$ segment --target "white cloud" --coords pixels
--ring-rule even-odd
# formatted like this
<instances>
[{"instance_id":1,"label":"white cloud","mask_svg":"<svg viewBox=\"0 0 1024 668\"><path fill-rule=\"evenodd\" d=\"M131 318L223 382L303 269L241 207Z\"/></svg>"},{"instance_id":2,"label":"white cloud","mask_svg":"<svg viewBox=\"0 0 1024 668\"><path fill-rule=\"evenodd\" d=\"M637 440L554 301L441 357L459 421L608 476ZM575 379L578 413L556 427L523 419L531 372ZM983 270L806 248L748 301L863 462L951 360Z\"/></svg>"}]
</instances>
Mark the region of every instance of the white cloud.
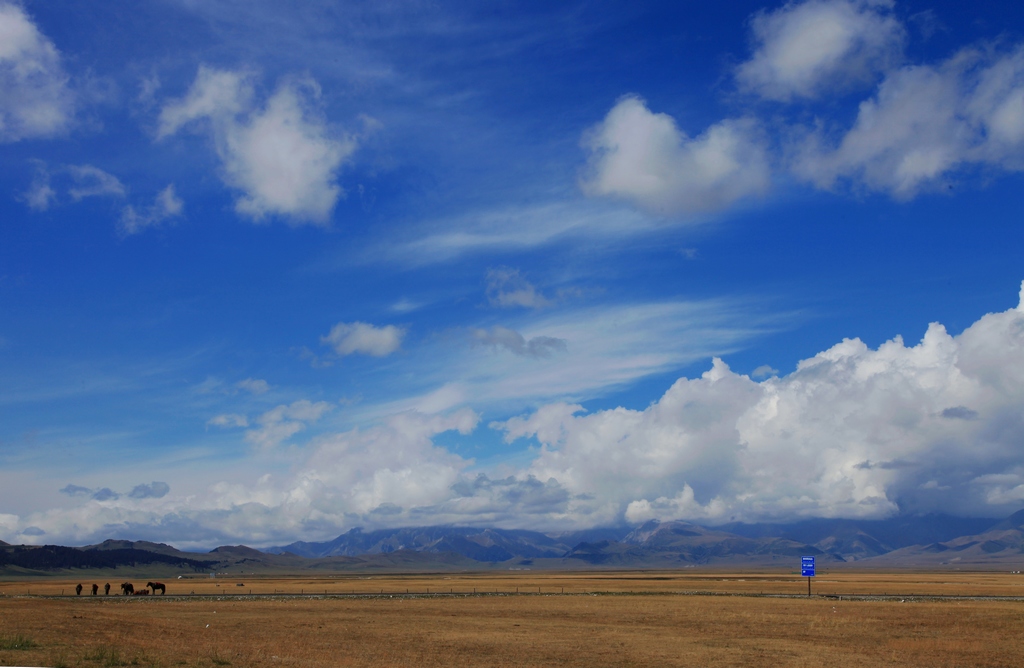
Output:
<instances>
[{"instance_id":1,"label":"white cloud","mask_svg":"<svg viewBox=\"0 0 1024 668\"><path fill-rule=\"evenodd\" d=\"M617 408L586 413L577 403L549 403L529 414L493 424L509 440L535 437L540 444L498 478L472 470L474 463L435 443L437 435L453 431L469 436L480 417L468 408L436 414L407 411L382 418L375 426L315 438L296 453L309 453L288 473L252 477L252 482L218 482L201 494L175 495L155 482L122 495L110 488L69 485L62 491L79 505L19 516L0 516L0 539L82 541L114 536L149 537L200 546L244 539L254 545L279 544L299 536L328 538L349 527L468 523L552 529L678 518L706 521L793 519L817 516L878 518L896 513L944 512L997 517L1019 509L1024 490L1024 285L1021 307L984 316L957 337L932 323L918 345L908 346L898 337L874 349L850 338L801 362L793 373L759 382L734 372L718 358L700 378L680 378L655 402L643 410ZM261 438L275 442L326 414L328 404L304 401L278 407L259 417Z\"/></svg>"},{"instance_id":2,"label":"white cloud","mask_svg":"<svg viewBox=\"0 0 1024 668\"><path fill-rule=\"evenodd\" d=\"M236 383L236 387L240 389L257 395L264 394L269 391L270 387L268 381L261 379L248 378Z\"/></svg>"},{"instance_id":3,"label":"white cloud","mask_svg":"<svg viewBox=\"0 0 1024 668\"><path fill-rule=\"evenodd\" d=\"M194 83L184 98L166 104L160 113L158 138L167 137L190 125L201 122L212 135L222 166L225 183L243 193L236 202L236 211L257 221L273 215L283 216L292 224L328 224L331 213L343 191L336 181L336 174L341 165L356 150L357 142L353 136L339 136L328 127L317 106L321 94L319 86L311 79L284 81L262 107L255 103L253 73L223 71L201 66Z\"/></svg>"},{"instance_id":4,"label":"white cloud","mask_svg":"<svg viewBox=\"0 0 1024 668\"><path fill-rule=\"evenodd\" d=\"M50 173L43 161L33 160L35 166L33 178L28 191L24 193L23 197L29 208L35 211L46 211L57 200L57 193L51 185Z\"/></svg>"},{"instance_id":5,"label":"white cloud","mask_svg":"<svg viewBox=\"0 0 1024 668\"><path fill-rule=\"evenodd\" d=\"M590 244L603 243L659 228L657 222L627 206L581 199L573 201L561 201L525 206L505 206L469 212L457 217L424 221L403 234L408 240L388 237L386 241L372 247L358 259L365 263L377 263L384 257L412 265L423 265L446 261L466 254L532 248L567 239L584 240ZM346 255L345 262L352 262Z\"/></svg>"},{"instance_id":6,"label":"white cloud","mask_svg":"<svg viewBox=\"0 0 1024 668\"><path fill-rule=\"evenodd\" d=\"M305 429L307 425L317 421L326 413L333 409L332 404L323 401L319 402L311 402L307 400L300 400L288 405L280 405L260 415L256 422L258 426L245 432L245 437L248 442L262 449L269 449L275 447Z\"/></svg>"},{"instance_id":7,"label":"white cloud","mask_svg":"<svg viewBox=\"0 0 1024 668\"><path fill-rule=\"evenodd\" d=\"M200 65L195 81L184 98L167 103L160 112L158 134L158 138L163 139L176 133L187 124L204 119L215 125L230 125L236 121L237 117L250 113L254 94L254 74L250 72L235 72L211 69ZM217 131L226 133L226 128Z\"/></svg>"},{"instance_id":8,"label":"white cloud","mask_svg":"<svg viewBox=\"0 0 1024 668\"><path fill-rule=\"evenodd\" d=\"M137 234L148 228L156 227L173 218L180 216L183 212L184 204L175 191L173 184L169 184L156 197L153 205L140 212L130 205L123 208L120 223L120 229L123 234L128 235Z\"/></svg>"},{"instance_id":9,"label":"white cloud","mask_svg":"<svg viewBox=\"0 0 1024 668\"><path fill-rule=\"evenodd\" d=\"M486 291L489 303L493 306L502 307L514 307L539 308L551 305L551 301L546 298L528 281L521 274L519 270L506 267L491 268L486 273L487 287Z\"/></svg>"},{"instance_id":10,"label":"white cloud","mask_svg":"<svg viewBox=\"0 0 1024 668\"><path fill-rule=\"evenodd\" d=\"M691 362L740 349L752 337L784 325L784 315L768 319L738 302L712 300L701 302L661 302L528 312L509 323L512 327L496 326L472 328L469 333L475 346L453 347L453 337L437 337L424 341L409 353L404 366L415 371L401 388L409 395L385 404L363 405L359 414L371 418L411 409L429 412L467 405L479 410L504 411L511 407L562 399L583 400L600 396L653 374L665 373Z\"/></svg>"},{"instance_id":11,"label":"white cloud","mask_svg":"<svg viewBox=\"0 0 1024 668\"><path fill-rule=\"evenodd\" d=\"M64 169L71 177L73 184L68 190L68 195L76 202L88 197L106 196L121 197L126 196L126 188L118 178L92 165L86 164L84 165L68 165Z\"/></svg>"},{"instance_id":12,"label":"white cloud","mask_svg":"<svg viewBox=\"0 0 1024 668\"><path fill-rule=\"evenodd\" d=\"M1017 171L1024 169L1024 47L1018 47L1010 53L1000 53L965 50L937 66L909 66L888 74L873 98L862 102L854 125L835 146L820 134L814 134L795 152L794 173L822 188L833 188L840 179L871 190L888 192L899 199L910 199L924 189L935 188L964 168L974 165L991 169Z\"/></svg>"},{"instance_id":13,"label":"white cloud","mask_svg":"<svg viewBox=\"0 0 1024 668\"><path fill-rule=\"evenodd\" d=\"M950 336L941 325L932 324L919 344L908 348L899 337L873 350L852 338L800 363L795 373L758 383L734 373L719 359L700 379L679 379L656 404L642 411L619 408L584 415L578 405L554 404L499 425L510 439L535 436L543 447L527 471L540 480L553 478L573 494L580 521L601 516L605 521L679 517L706 520L793 518L817 516L881 517L901 512L942 512L993 516L1016 511L1024 479L1024 441L1020 408L1024 403L1024 310L1016 309L985 316L957 337Z\"/></svg>"},{"instance_id":14,"label":"white cloud","mask_svg":"<svg viewBox=\"0 0 1024 668\"><path fill-rule=\"evenodd\" d=\"M329 494L319 494L324 511L333 504L336 513L345 512L365 514L386 503L405 509L432 505L452 497L451 485L455 484L467 462L432 443L432 436L448 431L468 434L476 427L479 417L472 411L464 409L448 415L426 415L410 412L389 417L383 425L363 431L355 430L327 438L320 442L299 478L301 482L293 494L319 487Z\"/></svg>"},{"instance_id":15,"label":"white cloud","mask_svg":"<svg viewBox=\"0 0 1024 668\"><path fill-rule=\"evenodd\" d=\"M751 373L751 377L756 378L766 378L772 376L778 375L779 371L773 368L769 365L761 365L753 370Z\"/></svg>"},{"instance_id":16,"label":"white cloud","mask_svg":"<svg viewBox=\"0 0 1024 668\"><path fill-rule=\"evenodd\" d=\"M68 86L68 78L61 65L59 53L52 42L42 35L20 5L12 2L0 2L0 141L15 141L26 138L54 136L66 131L72 122L74 110L74 97Z\"/></svg>"},{"instance_id":17,"label":"white cloud","mask_svg":"<svg viewBox=\"0 0 1024 668\"><path fill-rule=\"evenodd\" d=\"M172 495L166 482L137 486L126 496L107 489L97 492L83 487L78 506L35 513L19 519L18 515L0 515L0 538L32 543L42 540L23 531L36 525L51 543L56 540L80 544L110 537L172 541L179 547L199 547L243 541L251 545L281 544L311 530L318 535L336 535L337 528L352 523L363 525L386 522L396 525L419 523L425 516L463 520L473 508L482 509L488 497L496 501L496 513L509 508L502 498L521 507L546 495L536 483L466 478L463 472L470 463L431 442L436 435L450 431L469 434L480 420L474 412L465 409L446 415L426 415L410 412L391 416L375 427L330 435L313 441L305 459L291 475L264 475L248 484L216 482L198 494ZM298 402L276 408L269 421L313 418L325 410L317 404ZM77 493L77 488L66 491L70 495Z\"/></svg>"},{"instance_id":18,"label":"white cloud","mask_svg":"<svg viewBox=\"0 0 1024 668\"><path fill-rule=\"evenodd\" d=\"M796 97L812 97L870 82L875 75L893 65L901 56L904 33L902 26L891 14L892 0L811 0L804 2L790 2L775 11L757 13L751 21L756 48L752 58L737 68L736 77L741 87L768 99L786 101Z\"/></svg>"},{"instance_id":19,"label":"white cloud","mask_svg":"<svg viewBox=\"0 0 1024 668\"><path fill-rule=\"evenodd\" d=\"M391 325L380 327L361 322L345 323L335 324L326 336L321 337L321 342L330 346L340 355L344 356L357 353L380 357L386 356L398 350L400 346L405 333L404 329Z\"/></svg>"},{"instance_id":20,"label":"white cloud","mask_svg":"<svg viewBox=\"0 0 1024 668\"><path fill-rule=\"evenodd\" d=\"M665 114L651 112L640 98L628 95L616 104L603 121L585 135L583 144L590 152L588 173L581 185L587 194L625 199L650 212L660 215L696 215L720 211L742 199L764 195L770 187L770 171L768 158L757 122L751 119L730 119L714 124L698 137L690 138L678 128L673 118Z\"/></svg>"},{"instance_id":21,"label":"white cloud","mask_svg":"<svg viewBox=\"0 0 1024 668\"><path fill-rule=\"evenodd\" d=\"M473 335L478 342L499 349L507 350L515 355L538 358L545 358L559 352L564 352L567 348L566 340L545 336L537 336L528 340L516 331L505 327L496 326L489 329L475 329Z\"/></svg>"},{"instance_id":22,"label":"white cloud","mask_svg":"<svg viewBox=\"0 0 1024 668\"><path fill-rule=\"evenodd\" d=\"M249 427L249 422L246 416L239 414L220 414L207 421L207 425L227 428L238 427Z\"/></svg>"},{"instance_id":23,"label":"white cloud","mask_svg":"<svg viewBox=\"0 0 1024 668\"><path fill-rule=\"evenodd\" d=\"M34 167L33 179L28 190L22 196L23 201L34 211L45 211L55 204L69 201L78 202L86 198L97 197L106 197L123 198L127 195L127 189L117 177L101 169L89 164L60 166L51 171L45 162L38 160L31 160ZM54 180L58 181L55 188Z\"/></svg>"}]
</instances>

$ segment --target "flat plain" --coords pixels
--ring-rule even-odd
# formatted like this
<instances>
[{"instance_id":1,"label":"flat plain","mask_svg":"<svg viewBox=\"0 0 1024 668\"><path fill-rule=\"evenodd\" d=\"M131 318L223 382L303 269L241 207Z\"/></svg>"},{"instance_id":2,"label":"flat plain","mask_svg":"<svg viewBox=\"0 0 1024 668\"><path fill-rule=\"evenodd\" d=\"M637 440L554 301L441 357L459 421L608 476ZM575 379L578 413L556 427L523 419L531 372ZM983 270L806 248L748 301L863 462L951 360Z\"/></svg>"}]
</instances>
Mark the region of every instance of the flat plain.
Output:
<instances>
[{"instance_id":1,"label":"flat plain","mask_svg":"<svg viewBox=\"0 0 1024 668\"><path fill-rule=\"evenodd\" d=\"M0 583L0 666L522 666L545 665L578 666L1020 666L1024 620L1024 575L988 572L916 572L888 573L839 569L818 575L807 598L806 579L784 572L735 572L689 569L685 571L556 573L514 572L468 574L362 575L287 578L239 577L166 580L168 595L91 597L88 585L108 581L31 579ZM79 581L86 586L81 597L73 592ZM113 594L121 581L111 581Z\"/></svg>"}]
</instances>

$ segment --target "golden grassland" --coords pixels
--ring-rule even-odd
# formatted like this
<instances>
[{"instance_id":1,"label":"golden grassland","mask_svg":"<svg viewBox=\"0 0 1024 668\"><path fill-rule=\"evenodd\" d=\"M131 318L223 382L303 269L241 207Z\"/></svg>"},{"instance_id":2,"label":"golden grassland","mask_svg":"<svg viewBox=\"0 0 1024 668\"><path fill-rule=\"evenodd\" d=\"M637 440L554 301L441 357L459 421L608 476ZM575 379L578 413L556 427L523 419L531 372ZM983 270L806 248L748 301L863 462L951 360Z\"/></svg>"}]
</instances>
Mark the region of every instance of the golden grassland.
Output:
<instances>
[{"instance_id":1,"label":"golden grassland","mask_svg":"<svg viewBox=\"0 0 1024 668\"><path fill-rule=\"evenodd\" d=\"M496 573L437 575L347 575L342 577L167 580L169 596L92 597L87 586L81 597L74 596L75 581L39 580L0 583L0 665L39 666L522 666L545 665L580 666L1011 666L1022 664L1024 601L970 598L982 596L1024 596L1024 575L1001 573L881 573L848 571L823 573L815 580L813 597L777 598L768 594L806 594L806 578L779 572L709 572ZM847 598L888 594L886 598Z\"/></svg>"}]
</instances>

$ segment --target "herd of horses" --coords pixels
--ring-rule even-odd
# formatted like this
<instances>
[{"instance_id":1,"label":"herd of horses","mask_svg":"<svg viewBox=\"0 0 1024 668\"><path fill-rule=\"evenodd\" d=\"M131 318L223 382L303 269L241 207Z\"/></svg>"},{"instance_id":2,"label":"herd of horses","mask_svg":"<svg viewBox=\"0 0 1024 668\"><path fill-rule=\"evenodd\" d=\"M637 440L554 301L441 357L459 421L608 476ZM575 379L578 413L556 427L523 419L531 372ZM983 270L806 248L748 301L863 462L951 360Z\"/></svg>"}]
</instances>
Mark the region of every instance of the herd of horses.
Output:
<instances>
[{"instance_id":1,"label":"herd of horses","mask_svg":"<svg viewBox=\"0 0 1024 668\"><path fill-rule=\"evenodd\" d=\"M125 582L121 584L122 595L148 595L152 592L154 595L158 591L162 594L166 594L166 585L159 582L148 582L145 588L136 590L133 584L129 582ZM98 595L99 586L96 584L91 584L92 596ZM109 595L111 587L110 583L104 584L104 596ZM80 596L83 590L83 584L78 584L75 589L76 595Z\"/></svg>"}]
</instances>

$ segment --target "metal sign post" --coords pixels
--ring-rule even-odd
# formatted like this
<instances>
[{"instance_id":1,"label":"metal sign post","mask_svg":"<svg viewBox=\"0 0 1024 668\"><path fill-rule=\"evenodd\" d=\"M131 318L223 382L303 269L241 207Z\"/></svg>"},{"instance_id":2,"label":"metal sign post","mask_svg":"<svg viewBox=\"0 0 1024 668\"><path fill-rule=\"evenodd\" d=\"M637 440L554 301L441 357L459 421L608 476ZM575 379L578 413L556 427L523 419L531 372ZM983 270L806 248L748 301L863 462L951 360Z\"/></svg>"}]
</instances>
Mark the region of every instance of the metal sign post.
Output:
<instances>
[{"instance_id":1,"label":"metal sign post","mask_svg":"<svg viewBox=\"0 0 1024 668\"><path fill-rule=\"evenodd\" d=\"M803 577L807 577L808 591L808 596L811 596L811 578L815 576L815 556L805 556L801 558L801 574Z\"/></svg>"}]
</instances>

